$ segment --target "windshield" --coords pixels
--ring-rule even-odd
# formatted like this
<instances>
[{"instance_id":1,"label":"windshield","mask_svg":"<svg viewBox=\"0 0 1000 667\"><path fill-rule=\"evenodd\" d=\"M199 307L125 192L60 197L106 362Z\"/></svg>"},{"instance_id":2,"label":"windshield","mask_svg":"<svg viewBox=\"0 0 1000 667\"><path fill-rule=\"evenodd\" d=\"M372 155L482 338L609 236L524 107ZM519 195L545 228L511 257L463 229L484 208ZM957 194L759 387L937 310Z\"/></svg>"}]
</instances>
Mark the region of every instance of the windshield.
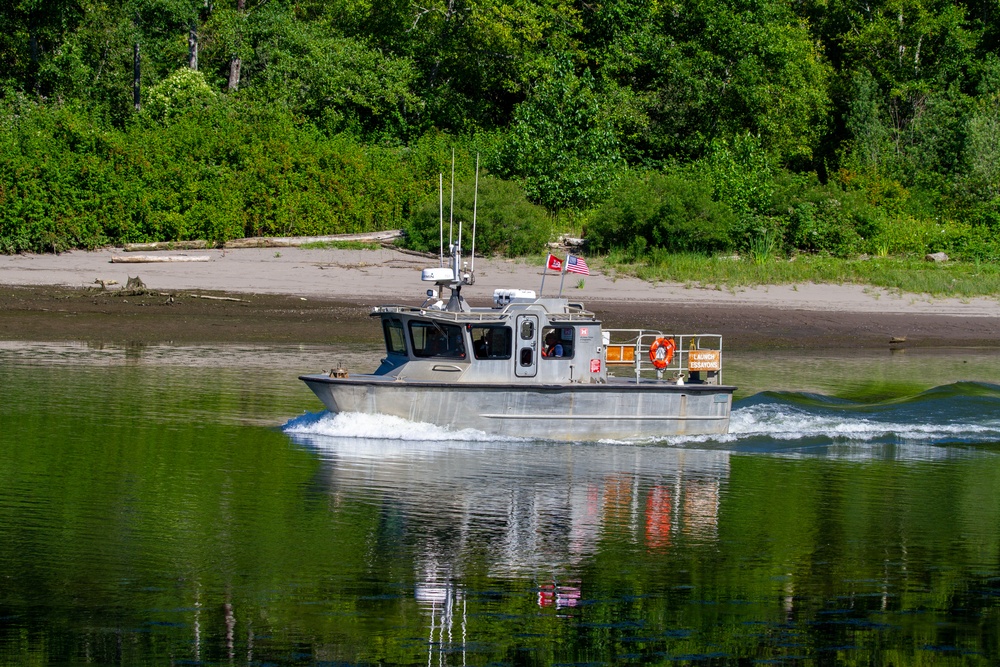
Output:
<instances>
[{"instance_id":1,"label":"windshield","mask_svg":"<svg viewBox=\"0 0 1000 667\"><path fill-rule=\"evenodd\" d=\"M458 326L433 322L411 321L409 325L414 355L418 357L433 357L456 358L464 359L466 355L462 329Z\"/></svg>"}]
</instances>

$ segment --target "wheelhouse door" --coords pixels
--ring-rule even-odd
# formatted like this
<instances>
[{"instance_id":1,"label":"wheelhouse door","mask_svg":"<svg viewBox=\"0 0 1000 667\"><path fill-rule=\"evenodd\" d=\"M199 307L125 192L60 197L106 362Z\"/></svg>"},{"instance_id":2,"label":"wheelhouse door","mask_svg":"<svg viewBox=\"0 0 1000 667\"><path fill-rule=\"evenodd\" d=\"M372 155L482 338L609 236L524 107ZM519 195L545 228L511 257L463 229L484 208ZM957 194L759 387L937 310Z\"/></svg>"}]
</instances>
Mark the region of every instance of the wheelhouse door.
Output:
<instances>
[{"instance_id":1,"label":"wheelhouse door","mask_svg":"<svg viewBox=\"0 0 1000 667\"><path fill-rule=\"evenodd\" d=\"M535 377L537 370L538 340L539 331L538 326L538 315L517 315L516 320L516 332L515 336L516 342L515 375L521 377Z\"/></svg>"}]
</instances>

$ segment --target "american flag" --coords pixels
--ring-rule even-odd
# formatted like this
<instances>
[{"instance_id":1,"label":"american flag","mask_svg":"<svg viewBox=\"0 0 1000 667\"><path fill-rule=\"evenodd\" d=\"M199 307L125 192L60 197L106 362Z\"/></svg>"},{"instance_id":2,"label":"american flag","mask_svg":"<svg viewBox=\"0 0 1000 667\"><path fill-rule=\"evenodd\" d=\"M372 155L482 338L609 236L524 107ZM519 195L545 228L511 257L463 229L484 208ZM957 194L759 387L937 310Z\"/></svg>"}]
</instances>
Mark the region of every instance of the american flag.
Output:
<instances>
[{"instance_id":1,"label":"american flag","mask_svg":"<svg viewBox=\"0 0 1000 667\"><path fill-rule=\"evenodd\" d=\"M566 265L566 272L576 273L586 275L591 275L586 261L581 257L568 255Z\"/></svg>"}]
</instances>

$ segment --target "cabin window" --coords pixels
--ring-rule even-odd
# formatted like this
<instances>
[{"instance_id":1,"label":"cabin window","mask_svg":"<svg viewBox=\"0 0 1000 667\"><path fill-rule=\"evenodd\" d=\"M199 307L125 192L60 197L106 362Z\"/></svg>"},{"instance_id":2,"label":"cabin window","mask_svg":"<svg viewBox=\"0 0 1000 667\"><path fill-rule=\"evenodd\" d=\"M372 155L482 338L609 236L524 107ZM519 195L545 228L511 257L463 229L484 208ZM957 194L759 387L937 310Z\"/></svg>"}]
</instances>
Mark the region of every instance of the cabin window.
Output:
<instances>
[{"instance_id":1,"label":"cabin window","mask_svg":"<svg viewBox=\"0 0 1000 667\"><path fill-rule=\"evenodd\" d=\"M575 331L575 327L544 327L542 330L542 339L543 343L542 352L542 356L547 359L566 358L572 358L574 353Z\"/></svg>"},{"instance_id":2,"label":"cabin window","mask_svg":"<svg viewBox=\"0 0 1000 667\"><path fill-rule=\"evenodd\" d=\"M462 329L458 326L434 322L416 321L411 321L409 325L414 355L418 357L436 357L464 359L466 355Z\"/></svg>"},{"instance_id":3,"label":"cabin window","mask_svg":"<svg viewBox=\"0 0 1000 667\"><path fill-rule=\"evenodd\" d=\"M520 365L523 367L531 367L533 364L533 349L529 347L525 347L520 349Z\"/></svg>"},{"instance_id":4,"label":"cabin window","mask_svg":"<svg viewBox=\"0 0 1000 667\"><path fill-rule=\"evenodd\" d=\"M512 346L512 332L510 327L502 326L471 326L470 331L475 359L510 359Z\"/></svg>"},{"instance_id":5,"label":"cabin window","mask_svg":"<svg viewBox=\"0 0 1000 667\"><path fill-rule=\"evenodd\" d=\"M521 340L530 340L534 338L534 321L526 318L520 323L520 336Z\"/></svg>"},{"instance_id":6,"label":"cabin window","mask_svg":"<svg viewBox=\"0 0 1000 667\"><path fill-rule=\"evenodd\" d=\"M383 326L386 349L389 354L406 355L405 335L403 325L401 321L397 319L383 319Z\"/></svg>"}]
</instances>

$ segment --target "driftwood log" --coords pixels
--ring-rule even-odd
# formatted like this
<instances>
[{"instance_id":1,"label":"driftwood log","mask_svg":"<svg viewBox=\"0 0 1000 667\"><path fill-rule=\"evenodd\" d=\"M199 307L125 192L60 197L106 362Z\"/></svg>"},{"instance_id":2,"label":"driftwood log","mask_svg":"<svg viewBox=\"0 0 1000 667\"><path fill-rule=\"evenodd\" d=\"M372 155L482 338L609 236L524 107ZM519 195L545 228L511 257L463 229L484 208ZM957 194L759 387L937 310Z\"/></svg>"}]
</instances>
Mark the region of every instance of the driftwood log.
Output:
<instances>
[{"instance_id":1,"label":"driftwood log","mask_svg":"<svg viewBox=\"0 0 1000 667\"><path fill-rule=\"evenodd\" d=\"M159 255L136 255L132 256L112 256L111 263L157 263L180 262L204 262L211 261L211 256L207 255L169 255L165 256Z\"/></svg>"},{"instance_id":2,"label":"driftwood log","mask_svg":"<svg viewBox=\"0 0 1000 667\"><path fill-rule=\"evenodd\" d=\"M221 246L226 249L285 247L298 247L306 244L345 241L387 243L403 237L402 230L389 230L377 232L303 237L254 237L229 240ZM190 241L180 241L126 244L123 249L127 252L134 252L201 249L208 249L216 246L204 240L192 240Z\"/></svg>"},{"instance_id":3,"label":"driftwood log","mask_svg":"<svg viewBox=\"0 0 1000 667\"><path fill-rule=\"evenodd\" d=\"M189 241L171 241L167 242L133 243L127 244L123 247L126 252L149 251L206 249L214 247L205 240L191 240Z\"/></svg>"},{"instance_id":4,"label":"driftwood log","mask_svg":"<svg viewBox=\"0 0 1000 667\"><path fill-rule=\"evenodd\" d=\"M380 232L323 236L301 237L257 237L231 240L224 244L225 249L298 247L306 244L350 241L363 242L388 242L402 237L402 230L391 230Z\"/></svg>"},{"instance_id":5,"label":"driftwood log","mask_svg":"<svg viewBox=\"0 0 1000 667\"><path fill-rule=\"evenodd\" d=\"M190 294L189 296L193 298L198 298L202 299L219 301L242 302L248 302L247 300L233 297L227 297L207 295L197 294Z\"/></svg>"}]
</instances>

